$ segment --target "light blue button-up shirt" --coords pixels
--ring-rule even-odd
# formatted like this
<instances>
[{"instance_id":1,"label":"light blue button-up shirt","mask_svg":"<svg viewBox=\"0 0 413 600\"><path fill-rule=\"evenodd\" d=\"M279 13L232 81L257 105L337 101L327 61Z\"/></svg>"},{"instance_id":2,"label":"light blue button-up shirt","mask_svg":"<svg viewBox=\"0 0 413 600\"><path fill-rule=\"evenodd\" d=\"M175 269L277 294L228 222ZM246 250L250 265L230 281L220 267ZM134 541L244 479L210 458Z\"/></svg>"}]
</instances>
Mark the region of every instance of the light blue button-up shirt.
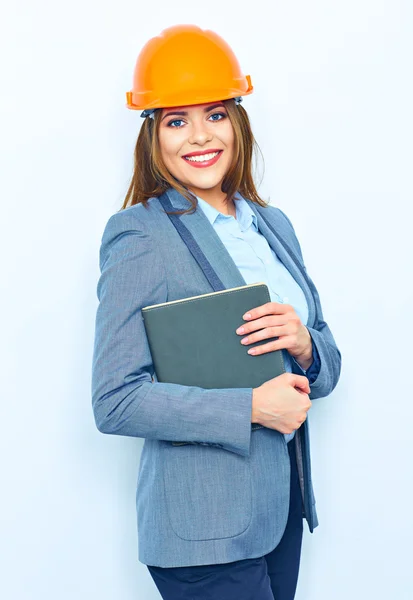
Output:
<instances>
[{"instance_id":1,"label":"light blue button-up shirt","mask_svg":"<svg viewBox=\"0 0 413 600\"><path fill-rule=\"evenodd\" d=\"M236 220L233 216L223 214L201 198L197 196L199 205L214 228L239 270L247 284L260 282L264 282L268 287L271 300L278 303L287 303L293 306L303 324L307 324L308 318L308 307L304 293L293 277L271 248L266 239L258 230L257 217L243 197L238 193L234 199L236 210ZM295 360L286 349L282 349L286 372L292 372L291 361ZM290 434L284 434L287 443L294 437L295 431Z\"/></svg>"}]
</instances>

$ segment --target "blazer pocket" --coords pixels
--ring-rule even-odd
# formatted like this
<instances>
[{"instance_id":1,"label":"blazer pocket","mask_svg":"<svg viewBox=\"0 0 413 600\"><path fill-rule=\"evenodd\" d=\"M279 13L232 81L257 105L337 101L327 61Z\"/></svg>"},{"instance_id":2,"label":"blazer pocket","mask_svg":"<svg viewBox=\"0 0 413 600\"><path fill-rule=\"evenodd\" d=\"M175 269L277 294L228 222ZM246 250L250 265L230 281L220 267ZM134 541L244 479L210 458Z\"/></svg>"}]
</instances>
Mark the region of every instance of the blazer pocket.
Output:
<instances>
[{"instance_id":1,"label":"blazer pocket","mask_svg":"<svg viewBox=\"0 0 413 600\"><path fill-rule=\"evenodd\" d=\"M199 541L234 537L244 532L249 525L252 515L252 485L249 458L209 445L185 445L163 446L163 472L167 511L172 529L181 539Z\"/></svg>"}]
</instances>

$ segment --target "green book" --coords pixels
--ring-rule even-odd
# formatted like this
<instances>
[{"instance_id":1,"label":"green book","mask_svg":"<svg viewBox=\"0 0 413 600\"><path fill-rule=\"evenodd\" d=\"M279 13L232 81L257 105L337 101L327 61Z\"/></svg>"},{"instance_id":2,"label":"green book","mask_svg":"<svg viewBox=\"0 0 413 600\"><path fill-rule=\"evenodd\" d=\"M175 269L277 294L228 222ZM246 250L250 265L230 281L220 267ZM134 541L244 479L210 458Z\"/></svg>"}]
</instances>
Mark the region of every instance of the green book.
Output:
<instances>
[{"instance_id":1,"label":"green book","mask_svg":"<svg viewBox=\"0 0 413 600\"><path fill-rule=\"evenodd\" d=\"M244 323L243 315L249 310L271 301L268 286L264 283L261 282L149 306L142 308L142 315L151 353L157 381L211 389L222 388L254 388L271 379L285 372L282 349L254 356L247 353L248 349L279 338L273 337L245 346L239 342L244 336L236 334L236 329Z\"/></svg>"}]
</instances>

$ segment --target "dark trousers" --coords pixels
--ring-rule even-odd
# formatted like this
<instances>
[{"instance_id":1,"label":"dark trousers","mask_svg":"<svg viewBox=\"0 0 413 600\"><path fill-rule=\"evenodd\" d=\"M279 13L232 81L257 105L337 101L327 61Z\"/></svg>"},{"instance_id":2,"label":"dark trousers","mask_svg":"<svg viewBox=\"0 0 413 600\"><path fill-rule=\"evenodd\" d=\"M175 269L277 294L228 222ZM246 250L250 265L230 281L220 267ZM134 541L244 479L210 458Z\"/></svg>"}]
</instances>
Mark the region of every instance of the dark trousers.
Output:
<instances>
[{"instance_id":1,"label":"dark trousers","mask_svg":"<svg viewBox=\"0 0 413 600\"><path fill-rule=\"evenodd\" d=\"M261 557L239 560L234 562L206 565L165 568L147 565L147 567L163 599L170 600L294 600L299 570L303 529L302 501L296 461L295 444L294 439L288 443L291 467L290 504L287 525L279 544L269 553Z\"/></svg>"}]
</instances>

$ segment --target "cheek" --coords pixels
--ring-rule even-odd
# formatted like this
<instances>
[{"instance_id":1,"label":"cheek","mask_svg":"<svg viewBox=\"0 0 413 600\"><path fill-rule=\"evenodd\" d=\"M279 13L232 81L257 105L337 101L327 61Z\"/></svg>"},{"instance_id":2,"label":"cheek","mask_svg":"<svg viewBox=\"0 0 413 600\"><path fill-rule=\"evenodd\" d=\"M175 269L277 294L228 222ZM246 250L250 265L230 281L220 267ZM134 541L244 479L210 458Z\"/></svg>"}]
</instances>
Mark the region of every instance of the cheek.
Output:
<instances>
[{"instance_id":1,"label":"cheek","mask_svg":"<svg viewBox=\"0 0 413 600\"><path fill-rule=\"evenodd\" d=\"M159 137L161 153L165 164L172 164L179 165L180 158L179 151L181 144L176 138L176 136L173 137L173 139L167 135L163 135Z\"/></svg>"},{"instance_id":2,"label":"cheek","mask_svg":"<svg viewBox=\"0 0 413 600\"><path fill-rule=\"evenodd\" d=\"M234 132L231 124L229 124L229 127L223 133L222 138L225 144L229 150L233 151L234 147L235 138L234 136Z\"/></svg>"}]
</instances>

